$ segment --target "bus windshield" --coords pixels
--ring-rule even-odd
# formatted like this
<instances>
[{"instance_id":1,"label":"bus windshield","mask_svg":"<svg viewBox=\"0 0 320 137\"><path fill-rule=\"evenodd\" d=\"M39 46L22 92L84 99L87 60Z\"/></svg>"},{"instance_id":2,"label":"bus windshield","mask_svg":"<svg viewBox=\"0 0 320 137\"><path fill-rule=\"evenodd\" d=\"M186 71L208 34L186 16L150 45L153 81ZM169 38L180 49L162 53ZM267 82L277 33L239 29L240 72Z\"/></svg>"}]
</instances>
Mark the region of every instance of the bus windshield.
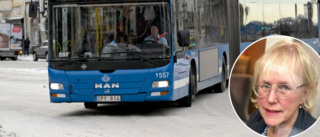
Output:
<instances>
[{"instance_id":1,"label":"bus windshield","mask_svg":"<svg viewBox=\"0 0 320 137\"><path fill-rule=\"evenodd\" d=\"M146 60L169 59L171 58L170 27L169 23L170 19L170 7L167 2L137 3L123 3L101 4L86 4L53 5L51 18L52 22L51 30L51 61L70 60L77 60L85 58L89 59L110 60Z\"/></svg>"}]
</instances>

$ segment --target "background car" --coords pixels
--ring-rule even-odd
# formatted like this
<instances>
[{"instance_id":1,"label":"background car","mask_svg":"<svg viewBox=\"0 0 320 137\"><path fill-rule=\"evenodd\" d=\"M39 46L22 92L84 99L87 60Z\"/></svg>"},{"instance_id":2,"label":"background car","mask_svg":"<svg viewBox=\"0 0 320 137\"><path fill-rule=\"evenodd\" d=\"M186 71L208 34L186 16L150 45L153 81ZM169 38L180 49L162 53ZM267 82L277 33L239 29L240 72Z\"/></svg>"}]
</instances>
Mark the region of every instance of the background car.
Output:
<instances>
[{"instance_id":1,"label":"background car","mask_svg":"<svg viewBox=\"0 0 320 137\"><path fill-rule=\"evenodd\" d=\"M48 60L48 40L46 40L43 42L38 46L36 47L38 48L34 49L33 54L33 61L38 61L38 59L46 59L47 62Z\"/></svg>"}]
</instances>

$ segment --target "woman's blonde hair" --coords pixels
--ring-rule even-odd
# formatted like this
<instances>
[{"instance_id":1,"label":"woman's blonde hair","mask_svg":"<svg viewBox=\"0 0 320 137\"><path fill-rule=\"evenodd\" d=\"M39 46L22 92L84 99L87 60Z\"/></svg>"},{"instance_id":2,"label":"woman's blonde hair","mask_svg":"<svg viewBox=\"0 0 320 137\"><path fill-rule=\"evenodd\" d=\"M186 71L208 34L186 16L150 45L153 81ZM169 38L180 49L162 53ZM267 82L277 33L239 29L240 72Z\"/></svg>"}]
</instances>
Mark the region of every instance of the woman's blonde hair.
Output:
<instances>
[{"instance_id":1,"label":"woman's blonde hair","mask_svg":"<svg viewBox=\"0 0 320 137\"><path fill-rule=\"evenodd\" d=\"M303 43L297 40L291 38L287 38L277 43L268 50L266 52L261 58L257 60L254 67L253 82L253 86L258 85L259 77L263 75L265 77L270 77L272 73L275 69L279 75L284 77L293 79L295 81L297 79L294 79L297 76L303 76L299 78L301 78L305 87L310 87L311 89L310 93L306 101L302 105L307 111L311 112L314 106L314 100L316 95L317 89L317 83L319 78L318 69L316 64L313 59L305 49L305 47L309 47ZM254 94L250 100L257 106L257 98ZM283 76L289 73L285 73L283 72L292 72L291 76Z\"/></svg>"}]
</instances>

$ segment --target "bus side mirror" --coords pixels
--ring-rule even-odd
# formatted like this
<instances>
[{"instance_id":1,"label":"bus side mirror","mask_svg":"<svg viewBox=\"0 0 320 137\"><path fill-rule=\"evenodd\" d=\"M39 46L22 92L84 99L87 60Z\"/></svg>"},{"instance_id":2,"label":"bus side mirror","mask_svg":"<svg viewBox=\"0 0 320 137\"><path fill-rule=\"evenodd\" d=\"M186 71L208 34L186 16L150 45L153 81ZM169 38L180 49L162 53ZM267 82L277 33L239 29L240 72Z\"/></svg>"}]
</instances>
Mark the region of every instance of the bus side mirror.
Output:
<instances>
[{"instance_id":1,"label":"bus side mirror","mask_svg":"<svg viewBox=\"0 0 320 137\"><path fill-rule=\"evenodd\" d=\"M31 1L29 7L29 17L37 17L38 3L38 1Z\"/></svg>"},{"instance_id":2,"label":"bus side mirror","mask_svg":"<svg viewBox=\"0 0 320 137\"><path fill-rule=\"evenodd\" d=\"M188 47L190 44L190 32L185 30L182 30L178 32L178 42L180 47Z\"/></svg>"}]
</instances>

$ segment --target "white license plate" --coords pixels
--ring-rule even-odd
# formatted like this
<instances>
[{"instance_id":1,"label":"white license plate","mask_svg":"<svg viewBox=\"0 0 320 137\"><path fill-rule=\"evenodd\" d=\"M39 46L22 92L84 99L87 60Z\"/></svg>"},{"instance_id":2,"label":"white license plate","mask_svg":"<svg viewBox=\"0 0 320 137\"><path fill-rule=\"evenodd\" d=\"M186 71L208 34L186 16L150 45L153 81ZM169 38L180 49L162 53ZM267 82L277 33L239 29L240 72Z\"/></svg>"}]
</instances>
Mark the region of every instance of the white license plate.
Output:
<instances>
[{"instance_id":1,"label":"white license plate","mask_svg":"<svg viewBox=\"0 0 320 137\"><path fill-rule=\"evenodd\" d=\"M121 102L121 96L97 96L97 102Z\"/></svg>"}]
</instances>

